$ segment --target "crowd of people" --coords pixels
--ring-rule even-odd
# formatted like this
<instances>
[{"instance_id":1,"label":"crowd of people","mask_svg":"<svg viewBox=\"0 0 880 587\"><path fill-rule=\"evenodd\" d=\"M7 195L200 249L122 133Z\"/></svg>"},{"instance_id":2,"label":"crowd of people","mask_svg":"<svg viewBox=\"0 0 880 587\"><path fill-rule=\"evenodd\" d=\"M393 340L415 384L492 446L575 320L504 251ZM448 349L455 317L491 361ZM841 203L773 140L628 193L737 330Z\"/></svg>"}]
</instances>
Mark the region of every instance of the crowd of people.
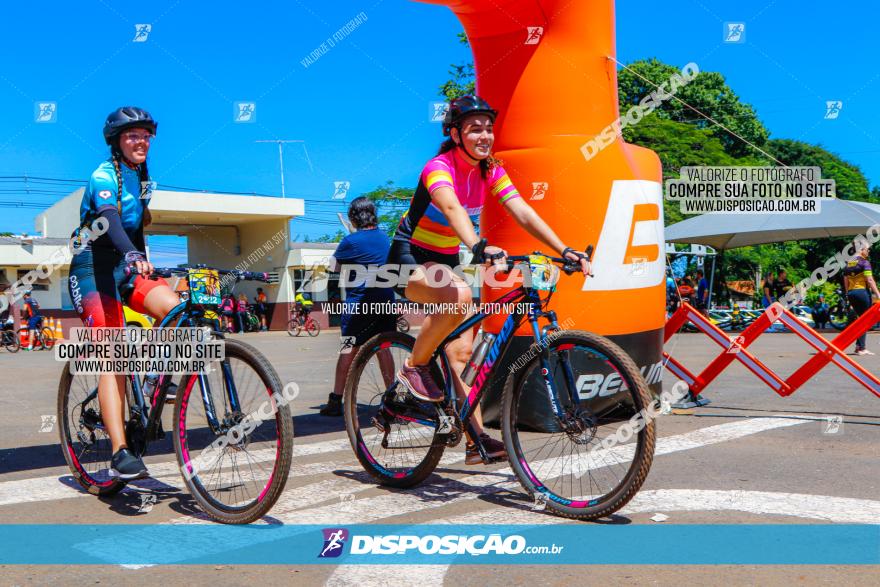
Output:
<instances>
[{"instance_id":1,"label":"crowd of people","mask_svg":"<svg viewBox=\"0 0 880 587\"><path fill-rule=\"evenodd\" d=\"M841 293L845 299L841 304L849 307L847 320L851 321L866 312L876 300L880 300L880 290L875 282L869 257L869 245L865 242L859 249L858 254L846 264L842 272ZM680 278L667 276L666 285L667 311L673 313L682 301L687 302L705 314L708 309L709 294L706 280L702 271L698 269L693 275L685 275ZM769 271L762 281L759 293L761 306L766 309L776 302L782 301L793 286L786 269L782 267L775 271ZM819 293L816 299L810 307L810 312L815 329L823 329L831 324L832 310L824 293ZM874 355L866 346L866 334L862 334L855 342L855 355Z\"/></svg>"},{"instance_id":2,"label":"crowd of people","mask_svg":"<svg viewBox=\"0 0 880 587\"><path fill-rule=\"evenodd\" d=\"M267 296L262 288L257 288L257 294L253 299L253 304L249 303L247 297L244 293L240 293L237 298L231 293L227 293L223 296L219 307L222 326L227 332L248 332L254 330L264 331L268 330L267 322L268 312ZM253 329L251 326L251 315L256 317ZM255 327L257 322L259 326Z\"/></svg>"},{"instance_id":3,"label":"crowd of people","mask_svg":"<svg viewBox=\"0 0 880 587\"><path fill-rule=\"evenodd\" d=\"M685 275L680 278L675 278L667 275L666 284L667 309L670 313L675 311L681 301L685 301L699 310L704 313L708 310L709 296L709 285L702 270L698 269L693 275Z\"/></svg>"}]
</instances>

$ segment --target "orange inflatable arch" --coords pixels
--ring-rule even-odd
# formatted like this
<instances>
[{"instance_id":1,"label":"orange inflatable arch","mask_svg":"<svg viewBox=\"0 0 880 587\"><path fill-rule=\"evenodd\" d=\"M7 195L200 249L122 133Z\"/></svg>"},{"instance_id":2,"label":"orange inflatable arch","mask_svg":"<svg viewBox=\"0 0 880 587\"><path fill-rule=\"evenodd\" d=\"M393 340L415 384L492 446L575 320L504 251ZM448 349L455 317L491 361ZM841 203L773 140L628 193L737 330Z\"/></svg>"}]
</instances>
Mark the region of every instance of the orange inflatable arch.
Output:
<instances>
[{"instance_id":1,"label":"orange inflatable arch","mask_svg":"<svg viewBox=\"0 0 880 587\"><path fill-rule=\"evenodd\" d=\"M619 117L615 56L614 0L420 0L450 7L462 23L474 53L477 92L498 110L495 151L519 191L567 244L580 249L594 243L594 278L562 276L552 305L561 320L572 318L575 327L610 336L631 355L658 392L665 312L665 281L661 164L654 151L629 144L605 130ZM547 248L524 233L496 202L487 200L480 223L488 240L516 255ZM483 301L493 300L501 293L484 287ZM498 330L504 317L488 322L487 331ZM610 141L605 148L597 149L603 131Z\"/></svg>"}]
</instances>

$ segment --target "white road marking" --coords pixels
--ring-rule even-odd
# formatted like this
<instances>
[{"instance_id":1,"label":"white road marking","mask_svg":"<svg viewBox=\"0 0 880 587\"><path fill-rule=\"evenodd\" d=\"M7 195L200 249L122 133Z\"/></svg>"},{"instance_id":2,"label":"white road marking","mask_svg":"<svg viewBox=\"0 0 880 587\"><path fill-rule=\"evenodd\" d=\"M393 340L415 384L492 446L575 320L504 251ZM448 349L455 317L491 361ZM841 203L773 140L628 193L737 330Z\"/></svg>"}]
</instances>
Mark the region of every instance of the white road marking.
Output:
<instances>
[{"instance_id":1,"label":"white road marking","mask_svg":"<svg viewBox=\"0 0 880 587\"><path fill-rule=\"evenodd\" d=\"M658 511L733 511L821 520L834 523L863 524L880 524L880 501L802 494L733 490L697 490L669 489L665 490L641 491L618 515L628 515ZM375 565L339 565L324 584L336 587L384 585L375 575ZM395 577L406 577L406 585L419 586L442 585L449 565L394 565ZM561 523L560 518L538 511L519 509L508 509L503 515L505 524L552 525ZM432 524L473 525L497 523L499 515L495 510L475 512L447 519L432 520Z\"/></svg>"},{"instance_id":2,"label":"white road marking","mask_svg":"<svg viewBox=\"0 0 880 587\"><path fill-rule=\"evenodd\" d=\"M733 490L708 490L668 489L639 492L619 514L629 514L653 511L736 511L764 515L790 516L838 523L861 524L880 524L880 501L804 494Z\"/></svg>"},{"instance_id":3,"label":"white road marking","mask_svg":"<svg viewBox=\"0 0 880 587\"><path fill-rule=\"evenodd\" d=\"M53 475L0 483L0 506L83 497L94 497L79 487L67 470L63 475ZM297 465L295 459L291 468L291 476L312 475L331 471L335 468L356 466L350 444L347 438L313 443L294 445L293 458L303 457L348 450L353 459L344 463L330 462L305 465ZM142 489L163 489L176 488L180 489L184 487L180 470L176 461L147 464L152 478L134 483L127 491ZM58 482L61 477L67 477L74 486ZM274 451L266 453L266 461L274 457Z\"/></svg>"},{"instance_id":4,"label":"white road marking","mask_svg":"<svg viewBox=\"0 0 880 587\"><path fill-rule=\"evenodd\" d=\"M284 512L273 510L268 515L277 522L290 525L303 524L323 524L337 526L385 521L398 516L440 508L504 491L517 490L520 486L508 467L497 471L488 471L458 479L443 478L439 482L414 488L405 492L386 493L377 496L354 500L349 509L341 510L338 503ZM791 418L759 418L716 425L658 440L656 452L659 456L743 437L768 430L802 424L808 421ZM560 523L562 519L549 515L507 508L500 510L493 508L480 514L497 523L501 518L506 523L514 523L522 515L543 519L548 523ZM151 539L149 528L138 532L126 544L130 543L135 559L138 552L147 553L154 549L168 557L167 545ZM207 554L236 548L234 544L199 543L180 553L180 562L197 551ZM118 537L113 544L97 539L77 546L91 553L114 552L119 555ZM300 488L299 496L310 491ZM258 542L260 538L252 538L250 544ZM265 540L271 540L271 535L267 532ZM664 508L654 505L655 510Z\"/></svg>"}]
</instances>

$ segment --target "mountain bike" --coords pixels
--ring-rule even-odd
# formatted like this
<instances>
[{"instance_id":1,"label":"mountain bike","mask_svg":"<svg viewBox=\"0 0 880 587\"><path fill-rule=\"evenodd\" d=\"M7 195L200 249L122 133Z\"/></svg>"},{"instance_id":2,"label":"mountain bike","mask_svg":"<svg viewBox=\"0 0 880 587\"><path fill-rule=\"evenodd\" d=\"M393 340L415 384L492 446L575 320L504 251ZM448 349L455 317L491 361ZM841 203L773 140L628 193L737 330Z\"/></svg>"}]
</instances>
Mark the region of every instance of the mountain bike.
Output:
<instances>
[{"instance_id":1,"label":"mountain bike","mask_svg":"<svg viewBox=\"0 0 880 587\"><path fill-rule=\"evenodd\" d=\"M839 331L844 329L859 316L850 304L846 294L840 287L835 290L837 298L837 303L831 309L829 321L832 327Z\"/></svg>"},{"instance_id":2,"label":"mountain bike","mask_svg":"<svg viewBox=\"0 0 880 587\"><path fill-rule=\"evenodd\" d=\"M41 319L38 327L34 329L33 350L50 350L55 345L55 334L48 326L44 326L45 321ZM25 327L18 330L19 341L22 337L26 340L31 330Z\"/></svg>"},{"instance_id":3,"label":"mountain bike","mask_svg":"<svg viewBox=\"0 0 880 587\"><path fill-rule=\"evenodd\" d=\"M320 332L320 326L316 320L309 314L304 314L292 309L287 331L290 336L298 336L304 330L312 337L317 336Z\"/></svg>"},{"instance_id":4,"label":"mountain bike","mask_svg":"<svg viewBox=\"0 0 880 587\"><path fill-rule=\"evenodd\" d=\"M527 319L535 341L528 351L513 361L502 392L502 433L511 469L531 498L544 501L548 510L565 517L590 520L611 514L625 505L641 487L652 464L656 432L653 420L635 432L628 419L654 401L636 364L618 345L603 337L583 330L561 330L555 312L547 309L560 268L569 275L579 270L580 264L536 252L532 255L508 257L508 272L520 266L525 282L502 296L484 312L473 315L446 337L431 357L430 364L436 382L446 392L443 402L432 403L417 401L393 376L411 353L415 338L400 332L380 333L365 343L354 359L344 391L344 414L350 443L362 467L381 484L397 488L413 487L432 474L446 448L459 445L465 432L475 442L484 463L492 463L470 420L493 376L507 354L514 331ZM453 376L444 346L497 311L497 304L515 304L497 335L476 345L485 349L485 358L471 357L476 373L466 401L461 406L453 389ZM535 413L541 409L549 416L536 423ZM548 322L539 328L539 320Z\"/></svg>"},{"instance_id":5,"label":"mountain bike","mask_svg":"<svg viewBox=\"0 0 880 587\"><path fill-rule=\"evenodd\" d=\"M1 325L0 328L0 346L4 346L8 352L15 353L20 349L20 335L15 331L13 323L8 322Z\"/></svg>"},{"instance_id":6,"label":"mountain bike","mask_svg":"<svg viewBox=\"0 0 880 587\"><path fill-rule=\"evenodd\" d=\"M282 396L282 383L268 360L255 348L238 340L224 340L225 359L215 365L209 374L184 374L177 389L173 415L173 439L177 462L188 490L208 516L220 522L236 524L249 523L265 515L283 491L290 469L294 435L291 415L288 406L274 399ZM126 482L110 476L111 443L102 419L97 386L99 375L72 373L68 362L61 376L57 404L62 451L76 481L91 494L109 497L124 489ZM149 384L156 386L147 403L143 394L148 377L133 374L125 376L128 417L125 427L127 445L138 457L146 454L149 443L164 438L162 415L171 375L161 374ZM205 321L204 298L189 295L153 328L181 328L198 327L215 321ZM261 273L215 270L199 267L201 274L213 271L215 276L230 276L236 280L268 281L268 275ZM190 268L154 269L152 276L170 278L175 275L187 275L190 291L196 288ZM212 336L223 340L223 333L214 330ZM218 285L216 303L220 302ZM210 465L201 467L203 460Z\"/></svg>"}]
</instances>

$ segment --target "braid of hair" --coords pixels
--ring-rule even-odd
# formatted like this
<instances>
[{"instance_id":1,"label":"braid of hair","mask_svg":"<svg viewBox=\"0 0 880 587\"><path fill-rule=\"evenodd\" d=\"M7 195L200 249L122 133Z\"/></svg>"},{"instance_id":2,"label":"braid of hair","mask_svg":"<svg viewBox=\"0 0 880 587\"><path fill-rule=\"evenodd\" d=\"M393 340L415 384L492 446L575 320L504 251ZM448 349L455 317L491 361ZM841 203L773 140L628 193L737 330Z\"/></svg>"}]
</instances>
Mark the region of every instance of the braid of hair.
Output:
<instances>
[{"instance_id":1,"label":"braid of hair","mask_svg":"<svg viewBox=\"0 0 880 587\"><path fill-rule=\"evenodd\" d=\"M119 160L122 155L116 146L111 148L112 162L114 166L118 185L117 194L117 207L119 206L122 200L123 178Z\"/></svg>"}]
</instances>

